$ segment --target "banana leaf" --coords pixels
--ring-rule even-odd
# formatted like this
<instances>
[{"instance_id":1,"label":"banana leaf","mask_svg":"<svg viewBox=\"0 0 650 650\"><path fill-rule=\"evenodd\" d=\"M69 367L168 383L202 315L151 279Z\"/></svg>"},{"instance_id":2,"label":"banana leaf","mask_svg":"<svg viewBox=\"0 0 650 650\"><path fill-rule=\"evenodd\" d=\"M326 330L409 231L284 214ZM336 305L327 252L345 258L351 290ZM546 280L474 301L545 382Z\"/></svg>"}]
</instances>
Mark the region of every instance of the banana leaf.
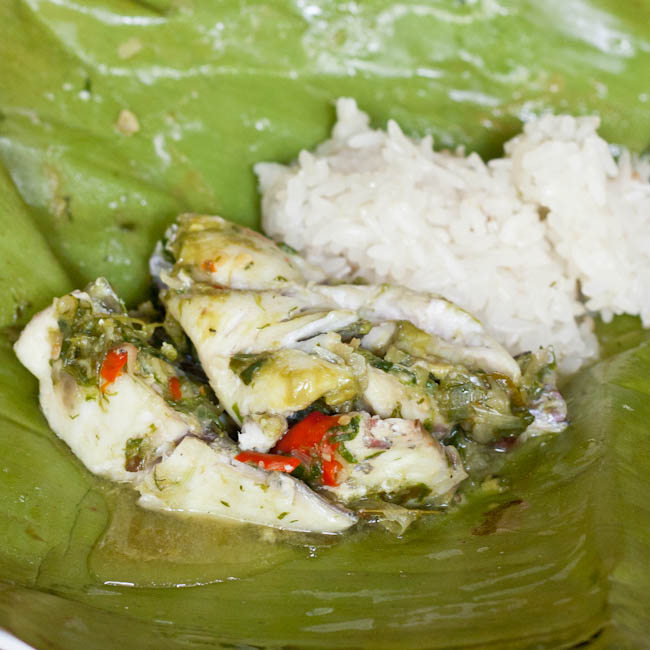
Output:
<instances>
[{"instance_id":1,"label":"banana leaf","mask_svg":"<svg viewBox=\"0 0 650 650\"><path fill-rule=\"evenodd\" d=\"M25 321L52 298L104 274L131 304L149 292L146 261L154 241L179 211L208 211L254 227L259 225L259 200L251 167L258 160L288 161L326 137L334 119L333 98L353 95L379 126L394 117L411 134L433 133L438 148L462 144L488 158L496 155L526 116L547 109L602 116L602 135L639 153L650 144L650 3L608 0L335 2L331 0L6 0L0 4L0 588L0 624L37 648L380 648L647 648L650 626L650 344L637 319L625 316L598 326L603 359L566 383L572 426L562 435L529 441L506 458L497 473L502 489L475 491L463 506L442 515L424 515L401 538L372 528L327 540L169 517L136 509L132 493L91 476L49 429L38 409L36 382L14 357L10 344Z\"/></svg>"}]
</instances>

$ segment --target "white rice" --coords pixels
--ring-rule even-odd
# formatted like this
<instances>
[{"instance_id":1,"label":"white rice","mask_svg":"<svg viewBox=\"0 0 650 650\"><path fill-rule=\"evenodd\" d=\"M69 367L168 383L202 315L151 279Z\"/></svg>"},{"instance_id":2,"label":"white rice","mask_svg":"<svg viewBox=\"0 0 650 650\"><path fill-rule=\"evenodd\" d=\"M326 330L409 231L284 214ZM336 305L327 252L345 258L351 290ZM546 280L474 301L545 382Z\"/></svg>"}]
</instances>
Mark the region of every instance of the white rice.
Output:
<instances>
[{"instance_id":1,"label":"white rice","mask_svg":"<svg viewBox=\"0 0 650 650\"><path fill-rule=\"evenodd\" d=\"M265 162L256 166L262 192L263 228L272 238L284 240L338 280L360 276L372 281L391 282L445 295L479 317L513 353L553 345L563 372L571 372L598 354L591 313L599 312L606 320L619 313L639 314L645 326L650 326L650 164L623 152L616 163L606 142L597 135L598 118L547 115L526 124L523 132L505 145L506 157L485 164L477 154L434 152L432 138L410 139L390 120L386 131L369 129L369 119L351 99L339 99L332 138L319 146L314 154L304 151L291 167Z\"/></svg>"}]
</instances>

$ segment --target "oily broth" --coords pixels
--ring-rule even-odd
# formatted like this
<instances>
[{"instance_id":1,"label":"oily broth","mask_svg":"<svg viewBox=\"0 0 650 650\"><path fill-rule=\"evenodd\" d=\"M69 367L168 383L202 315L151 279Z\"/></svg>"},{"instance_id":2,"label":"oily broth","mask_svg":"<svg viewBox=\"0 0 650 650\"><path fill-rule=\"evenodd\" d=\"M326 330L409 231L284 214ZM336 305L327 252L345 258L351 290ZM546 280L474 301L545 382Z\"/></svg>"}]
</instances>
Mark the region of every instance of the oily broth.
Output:
<instances>
[{"instance_id":1,"label":"oily broth","mask_svg":"<svg viewBox=\"0 0 650 650\"><path fill-rule=\"evenodd\" d=\"M102 484L102 491L110 513L107 526L90 553L89 570L98 581L107 584L121 584L143 587L192 586L242 578L260 573L285 562L314 554L340 541L343 535L322 535L286 531L202 515L151 511L137 506L137 494L126 486Z\"/></svg>"}]
</instances>

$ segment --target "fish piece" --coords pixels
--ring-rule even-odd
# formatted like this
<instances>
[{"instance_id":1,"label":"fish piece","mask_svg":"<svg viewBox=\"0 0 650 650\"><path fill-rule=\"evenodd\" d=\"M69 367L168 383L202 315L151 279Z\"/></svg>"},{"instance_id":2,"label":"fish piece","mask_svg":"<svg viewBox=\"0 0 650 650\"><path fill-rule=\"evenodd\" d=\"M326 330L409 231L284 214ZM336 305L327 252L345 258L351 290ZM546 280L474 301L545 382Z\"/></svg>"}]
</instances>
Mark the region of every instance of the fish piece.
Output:
<instances>
[{"instance_id":1,"label":"fish piece","mask_svg":"<svg viewBox=\"0 0 650 650\"><path fill-rule=\"evenodd\" d=\"M314 309L300 298L277 291L236 291L196 285L189 290L164 292L161 296L168 310L181 325L197 347L201 346L208 355L229 356L240 353L252 354L294 346L299 342L324 332L343 328L359 319L357 314L351 310L328 309L322 310Z\"/></svg>"},{"instance_id":2,"label":"fish piece","mask_svg":"<svg viewBox=\"0 0 650 650\"><path fill-rule=\"evenodd\" d=\"M138 488L141 494L140 504L151 509L188 512L223 517L290 530L325 533L339 533L357 522L353 514L316 495L308 486L289 475L279 472L268 472L235 460L223 451L195 438L188 437L184 439L173 452L159 463Z\"/></svg>"},{"instance_id":3,"label":"fish piece","mask_svg":"<svg viewBox=\"0 0 650 650\"><path fill-rule=\"evenodd\" d=\"M400 364L389 361L387 356L381 357L375 355L363 347L363 340L352 343L342 343L341 332L329 332L300 343L302 349L334 361L343 362L351 369L358 382L359 390L357 397L358 404L373 413L383 418L402 417L409 419L417 419L425 423L429 430L441 434L448 433L451 428L440 412L435 397L429 387L429 367L417 373L412 369ZM395 332L395 323L383 323L380 327L391 325L390 331ZM343 333L347 339L352 328L348 328L347 333ZM414 365L419 366L422 361L416 360Z\"/></svg>"},{"instance_id":4,"label":"fish piece","mask_svg":"<svg viewBox=\"0 0 650 650\"><path fill-rule=\"evenodd\" d=\"M261 234L228 221L218 216L187 213L179 216L176 223L167 230L164 241L159 244L150 262L152 276L168 287L178 288L190 286L194 282L204 283L216 286L226 286L236 289L280 289L291 283L303 283L310 279L322 279L322 273L293 252L288 247L284 249Z\"/></svg>"},{"instance_id":5,"label":"fish piece","mask_svg":"<svg viewBox=\"0 0 650 650\"><path fill-rule=\"evenodd\" d=\"M284 416L264 414L254 414L244 417L238 439L239 446L243 450L251 450L263 453L268 452L287 431L287 422Z\"/></svg>"},{"instance_id":6,"label":"fish piece","mask_svg":"<svg viewBox=\"0 0 650 650\"><path fill-rule=\"evenodd\" d=\"M326 488L344 503L379 494L393 497L403 495L404 501L416 505L431 499L450 495L467 475L456 455L433 438L417 421L398 418L383 419L360 412L359 434L344 443L346 453L342 455L343 473L344 479L338 486Z\"/></svg>"},{"instance_id":7,"label":"fish piece","mask_svg":"<svg viewBox=\"0 0 650 650\"><path fill-rule=\"evenodd\" d=\"M457 486L467 475L454 448L445 448L427 432L418 421L396 418L382 419L364 412L351 412L340 416L329 416L313 413L292 428L278 444L277 449L283 452L290 452L302 459L306 466L304 472L308 481L335 497L338 501L349 504L370 497L389 497L415 506L450 497Z\"/></svg>"},{"instance_id":8,"label":"fish piece","mask_svg":"<svg viewBox=\"0 0 650 650\"><path fill-rule=\"evenodd\" d=\"M412 387L404 385L397 377L376 368L369 367L367 385L363 393L364 402L372 412L383 418L399 415L408 419L417 419L423 422L432 418L432 405L429 400L425 400L420 391L416 391Z\"/></svg>"},{"instance_id":9,"label":"fish piece","mask_svg":"<svg viewBox=\"0 0 650 650\"><path fill-rule=\"evenodd\" d=\"M101 278L83 292L77 291L57 300L29 322L14 347L19 360L38 378L41 406L51 428L64 441L91 472L116 481L128 482L142 494L141 505L163 509L181 509L287 529L317 532L339 532L356 523L353 515L330 503L290 476L249 466L234 459L241 449L224 433L219 420L221 410L203 395L203 388L146 342L155 328L129 316L107 282ZM230 503L227 512L222 501Z\"/></svg>"},{"instance_id":10,"label":"fish piece","mask_svg":"<svg viewBox=\"0 0 650 650\"><path fill-rule=\"evenodd\" d=\"M304 311L304 305L299 300L276 291L256 292L197 288L193 290L179 293L171 291L162 296L170 314L179 322L194 344L204 369L214 390L224 407L239 424L248 415L267 413L285 416L305 408L321 397L331 404L338 404L354 397L358 390L355 374L343 362L337 363L295 348L302 339L310 338L330 329L344 327L357 320L357 315L346 310L320 311Z\"/></svg>"},{"instance_id":11,"label":"fish piece","mask_svg":"<svg viewBox=\"0 0 650 650\"><path fill-rule=\"evenodd\" d=\"M408 321L431 336L429 345L437 355L456 363L462 363L470 369L501 372L516 381L520 378L520 369L513 357L490 335L476 318L450 301L436 295L413 291L400 286L386 285L360 285L340 284L331 286L325 285L312 285L301 293L306 300L322 308L326 306L354 311L362 318L379 323L383 321Z\"/></svg>"},{"instance_id":12,"label":"fish piece","mask_svg":"<svg viewBox=\"0 0 650 650\"><path fill-rule=\"evenodd\" d=\"M133 480L133 471L128 469L128 450L141 457L136 465L144 464L146 458L160 457L173 448L175 441L188 433L200 434L204 430L198 419L192 415L175 410L143 379L124 369L102 393L99 384L82 386L73 375L66 371L60 352L63 341L59 324L61 299L34 317L23 331L14 348L19 360L39 379L39 398L42 410L50 426L92 473L114 480L127 481ZM92 309L93 302L88 293L77 291L66 297L68 303L78 301L81 308Z\"/></svg>"},{"instance_id":13,"label":"fish piece","mask_svg":"<svg viewBox=\"0 0 650 650\"><path fill-rule=\"evenodd\" d=\"M568 426L568 417L567 404L557 389L555 374L556 362L554 353L549 349L541 349L535 352L529 352L518 356L517 360L522 370L521 389L530 414L535 418L523 434L523 439L540 435L547 432L559 433Z\"/></svg>"}]
</instances>

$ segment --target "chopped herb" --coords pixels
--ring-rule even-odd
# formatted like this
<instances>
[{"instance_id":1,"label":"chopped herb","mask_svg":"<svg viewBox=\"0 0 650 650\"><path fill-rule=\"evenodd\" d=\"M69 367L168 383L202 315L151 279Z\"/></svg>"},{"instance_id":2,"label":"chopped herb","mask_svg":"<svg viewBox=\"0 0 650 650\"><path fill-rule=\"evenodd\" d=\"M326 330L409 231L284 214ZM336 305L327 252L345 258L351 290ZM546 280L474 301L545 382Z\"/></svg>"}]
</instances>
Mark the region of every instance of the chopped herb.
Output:
<instances>
[{"instance_id":1,"label":"chopped herb","mask_svg":"<svg viewBox=\"0 0 650 650\"><path fill-rule=\"evenodd\" d=\"M460 426L455 426L449 435L445 437L443 441L445 445L452 446L456 448L462 459L465 459L468 443L469 442L465 434Z\"/></svg>"},{"instance_id":2,"label":"chopped herb","mask_svg":"<svg viewBox=\"0 0 650 650\"><path fill-rule=\"evenodd\" d=\"M380 450L368 456L366 456L364 460L369 460L377 457L385 452L387 450Z\"/></svg>"},{"instance_id":3,"label":"chopped herb","mask_svg":"<svg viewBox=\"0 0 650 650\"><path fill-rule=\"evenodd\" d=\"M275 280L281 282L288 282L287 278L283 276L279 275L275 277Z\"/></svg>"},{"instance_id":4,"label":"chopped herb","mask_svg":"<svg viewBox=\"0 0 650 650\"><path fill-rule=\"evenodd\" d=\"M300 480L305 481L309 478L304 465L300 463L291 473L291 475Z\"/></svg>"},{"instance_id":5,"label":"chopped herb","mask_svg":"<svg viewBox=\"0 0 650 650\"><path fill-rule=\"evenodd\" d=\"M360 338L368 333L372 327L372 324L366 320L360 319L342 329L336 331L344 342L348 342L354 338Z\"/></svg>"},{"instance_id":6,"label":"chopped herb","mask_svg":"<svg viewBox=\"0 0 650 650\"><path fill-rule=\"evenodd\" d=\"M259 359L247 367L240 373L240 377L245 385L250 385L253 380L255 376L262 366L267 360L264 358Z\"/></svg>"},{"instance_id":7,"label":"chopped herb","mask_svg":"<svg viewBox=\"0 0 650 650\"><path fill-rule=\"evenodd\" d=\"M277 517L278 520L281 520L285 518L289 513L287 512L281 512Z\"/></svg>"},{"instance_id":8,"label":"chopped herb","mask_svg":"<svg viewBox=\"0 0 650 650\"><path fill-rule=\"evenodd\" d=\"M397 375L399 380L403 383L411 385L417 385L417 377L415 373L399 365L395 364L394 365L390 372L393 374Z\"/></svg>"},{"instance_id":9,"label":"chopped herb","mask_svg":"<svg viewBox=\"0 0 650 650\"><path fill-rule=\"evenodd\" d=\"M161 345L161 353L169 360L173 362L178 358L178 352L174 346L165 341Z\"/></svg>"},{"instance_id":10,"label":"chopped herb","mask_svg":"<svg viewBox=\"0 0 650 650\"><path fill-rule=\"evenodd\" d=\"M322 467L321 461L319 459L315 459L311 466L311 467L306 479L308 481L315 481L321 478L323 472Z\"/></svg>"},{"instance_id":11,"label":"chopped herb","mask_svg":"<svg viewBox=\"0 0 650 650\"><path fill-rule=\"evenodd\" d=\"M230 505L227 501L223 500L220 500L221 503L226 507L230 507Z\"/></svg>"},{"instance_id":12,"label":"chopped herb","mask_svg":"<svg viewBox=\"0 0 650 650\"><path fill-rule=\"evenodd\" d=\"M143 448L144 438L129 438L125 445L125 469L129 472L137 472L144 468L144 455Z\"/></svg>"},{"instance_id":13,"label":"chopped herb","mask_svg":"<svg viewBox=\"0 0 650 650\"><path fill-rule=\"evenodd\" d=\"M250 261L244 268L244 270L248 270L254 266L254 261Z\"/></svg>"},{"instance_id":14,"label":"chopped herb","mask_svg":"<svg viewBox=\"0 0 650 650\"><path fill-rule=\"evenodd\" d=\"M370 365L384 372L390 372L394 368L394 364L378 357L373 356L374 358L370 360Z\"/></svg>"},{"instance_id":15,"label":"chopped herb","mask_svg":"<svg viewBox=\"0 0 650 650\"><path fill-rule=\"evenodd\" d=\"M237 417L241 422L242 418L242 417L237 403L233 403L232 408L233 411Z\"/></svg>"},{"instance_id":16,"label":"chopped herb","mask_svg":"<svg viewBox=\"0 0 650 650\"><path fill-rule=\"evenodd\" d=\"M352 453L347 449L343 443L340 443L337 450L344 459L348 462L354 464L358 462Z\"/></svg>"},{"instance_id":17,"label":"chopped herb","mask_svg":"<svg viewBox=\"0 0 650 650\"><path fill-rule=\"evenodd\" d=\"M265 355L236 354L232 357L229 364L230 369L235 373L238 374L245 385L249 385L252 381L259 370L266 361L268 357Z\"/></svg>"},{"instance_id":18,"label":"chopped herb","mask_svg":"<svg viewBox=\"0 0 650 650\"><path fill-rule=\"evenodd\" d=\"M357 415L353 417L347 425L339 425L329 430L334 433L329 440L332 442L342 442L352 440L356 437L359 432L360 416ZM356 462L355 460L350 462Z\"/></svg>"},{"instance_id":19,"label":"chopped herb","mask_svg":"<svg viewBox=\"0 0 650 650\"><path fill-rule=\"evenodd\" d=\"M434 394L438 388L439 382L431 372L429 372L425 383L425 388L426 392L430 394Z\"/></svg>"},{"instance_id":20,"label":"chopped herb","mask_svg":"<svg viewBox=\"0 0 650 650\"><path fill-rule=\"evenodd\" d=\"M369 365L384 372L393 374L404 383L411 385L417 384L417 377L415 373L401 365L382 358L375 355L369 351L363 348L359 348L357 351L364 356Z\"/></svg>"}]
</instances>

